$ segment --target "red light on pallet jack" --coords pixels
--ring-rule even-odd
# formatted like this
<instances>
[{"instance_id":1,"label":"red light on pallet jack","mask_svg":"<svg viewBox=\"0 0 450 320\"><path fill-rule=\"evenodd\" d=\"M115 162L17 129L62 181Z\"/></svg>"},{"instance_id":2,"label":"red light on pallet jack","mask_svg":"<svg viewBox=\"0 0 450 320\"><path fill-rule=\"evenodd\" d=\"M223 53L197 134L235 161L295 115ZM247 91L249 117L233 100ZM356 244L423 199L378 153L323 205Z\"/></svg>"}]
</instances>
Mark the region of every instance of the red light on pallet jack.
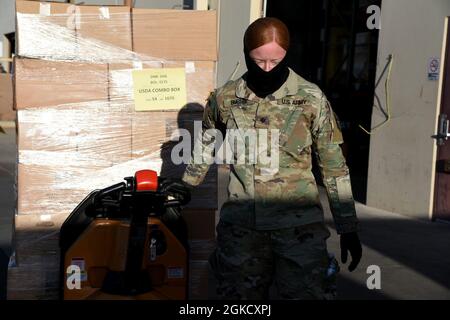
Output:
<instances>
[{"instance_id":1,"label":"red light on pallet jack","mask_svg":"<svg viewBox=\"0 0 450 320\"><path fill-rule=\"evenodd\" d=\"M136 191L156 191L158 187L158 176L156 172L152 170L140 170L135 173Z\"/></svg>"}]
</instances>

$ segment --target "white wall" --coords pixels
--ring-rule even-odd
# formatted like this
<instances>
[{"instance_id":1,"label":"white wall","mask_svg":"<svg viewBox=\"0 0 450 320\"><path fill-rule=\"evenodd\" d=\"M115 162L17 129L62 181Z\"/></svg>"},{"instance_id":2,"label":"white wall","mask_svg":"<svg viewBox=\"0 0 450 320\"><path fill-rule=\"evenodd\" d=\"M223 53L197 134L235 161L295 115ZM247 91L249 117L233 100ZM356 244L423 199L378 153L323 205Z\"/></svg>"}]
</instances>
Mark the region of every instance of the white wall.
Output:
<instances>
[{"instance_id":1,"label":"white wall","mask_svg":"<svg viewBox=\"0 0 450 320\"><path fill-rule=\"evenodd\" d=\"M15 30L15 0L0 0L0 41L2 41L1 36L6 33L14 32Z\"/></svg>"},{"instance_id":2,"label":"white wall","mask_svg":"<svg viewBox=\"0 0 450 320\"><path fill-rule=\"evenodd\" d=\"M4 49L3 36L5 34L10 33L15 31L15 0L0 0L0 57L4 56L3 55L3 47ZM3 68L7 69L8 62L2 62Z\"/></svg>"},{"instance_id":3,"label":"white wall","mask_svg":"<svg viewBox=\"0 0 450 320\"><path fill-rule=\"evenodd\" d=\"M240 65L233 79L235 79L243 74L246 70L245 62L243 52L243 36L246 29L251 22L262 16L263 0L215 0L210 2L211 8L213 9L217 8L219 23L219 57L217 67L217 86L219 87L226 83L235 69L237 62L240 61ZM227 198L227 188L229 176L229 170L225 165L220 165L218 171L218 212ZM216 217L216 222L218 221L218 217Z\"/></svg>"},{"instance_id":4,"label":"white wall","mask_svg":"<svg viewBox=\"0 0 450 320\"><path fill-rule=\"evenodd\" d=\"M243 74L246 70L245 62L243 52L243 36L245 31L249 24L261 16L263 0L219 0L219 45L218 76L218 86L222 85L229 79L235 68L239 60L240 64L234 79Z\"/></svg>"},{"instance_id":5,"label":"white wall","mask_svg":"<svg viewBox=\"0 0 450 320\"><path fill-rule=\"evenodd\" d=\"M170 9L174 8L177 9L181 9L183 5L183 0L136 0L134 6L136 8L147 8L166 9Z\"/></svg>"},{"instance_id":6,"label":"white wall","mask_svg":"<svg viewBox=\"0 0 450 320\"><path fill-rule=\"evenodd\" d=\"M435 133L438 109L437 105L438 81L432 81L427 79L427 62L430 57L440 57L442 46L445 17L450 15L450 1L446 0L425 1L421 0L383 0L382 4L377 73L377 79L385 65L387 56L392 53L394 57L390 86L391 120L371 136L367 200L369 206L396 212L419 218L428 218L431 212L433 198L432 193L434 181L434 164L436 152L435 141L429 137ZM372 128L385 120L380 111L374 107L372 119ZM385 100L383 79L377 91L383 106Z\"/></svg>"}]
</instances>

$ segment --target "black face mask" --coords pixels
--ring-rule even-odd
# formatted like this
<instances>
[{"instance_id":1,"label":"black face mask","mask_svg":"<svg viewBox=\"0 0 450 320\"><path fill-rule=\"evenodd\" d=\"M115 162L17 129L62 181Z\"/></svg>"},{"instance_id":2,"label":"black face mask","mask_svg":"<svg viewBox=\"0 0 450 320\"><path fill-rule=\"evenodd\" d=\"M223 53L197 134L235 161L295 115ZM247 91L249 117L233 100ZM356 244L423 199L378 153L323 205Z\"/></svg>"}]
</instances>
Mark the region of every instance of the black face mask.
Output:
<instances>
[{"instance_id":1,"label":"black face mask","mask_svg":"<svg viewBox=\"0 0 450 320\"><path fill-rule=\"evenodd\" d=\"M248 52L244 49L245 60L248 71L243 78L246 80L248 88L250 88L258 97L263 98L273 93L279 89L287 79L289 75L289 71L287 63L287 55L271 70L267 72L260 68L250 57Z\"/></svg>"}]
</instances>

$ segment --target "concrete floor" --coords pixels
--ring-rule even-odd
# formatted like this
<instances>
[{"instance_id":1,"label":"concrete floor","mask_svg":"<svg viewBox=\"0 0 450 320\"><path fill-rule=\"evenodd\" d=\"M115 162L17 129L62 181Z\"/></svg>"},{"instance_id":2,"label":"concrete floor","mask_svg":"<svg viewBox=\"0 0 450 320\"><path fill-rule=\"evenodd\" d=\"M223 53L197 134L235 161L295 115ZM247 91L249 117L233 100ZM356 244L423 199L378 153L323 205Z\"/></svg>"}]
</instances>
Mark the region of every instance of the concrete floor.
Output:
<instances>
[{"instance_id":1,"label":"concrete floor","mask_svg":"<svg viewBox=\"0 0 450 320\"><path fill-rule=\"evenodd\" d=\"M371 208L358 203L357 207L358 215L361 221L362 229L360 236L363 246L363 258L357 270L351 273L341 263L341 271L338 281L339 299L450 299L450 225L417 220L397 214ZM0 299L4 298L8 257L11 252L12 226L15 203L15 194L14 190L16 151L15 142L15 129L9 127L4 134L0 134ZM326 211L326 219L332 234L328 243L329 251L340 257L339 244L339 238L334 231L325 195L322 190L321 194ZM367 278L371 276L365 272L370 265L378 265L381 270L381 290L369 290L366 285Z\"/></svg>"},{"instance_id":2,"label":"concrete floor","mask_svg":"<svg viewBox=\"0 0 450 320\"><path fill-rule=\"evenodd\" d=\"M351 273L341 263L341 271L338 279L339 299L437 299L450 300L450 224L437 223L429 221L421 221L397 214L376 209L357 203L356 207L362 229L360 236L363 247L363 256L360 264L356 270ZM369 275L366 268L371 265L378 265L381 270L381 290L368 290L366 283ZM331 217L328 210L326 217L332 235L328 242L328 250L334 253L340 259L339 238L332 228Z\"/></svg>"}]
</instances>

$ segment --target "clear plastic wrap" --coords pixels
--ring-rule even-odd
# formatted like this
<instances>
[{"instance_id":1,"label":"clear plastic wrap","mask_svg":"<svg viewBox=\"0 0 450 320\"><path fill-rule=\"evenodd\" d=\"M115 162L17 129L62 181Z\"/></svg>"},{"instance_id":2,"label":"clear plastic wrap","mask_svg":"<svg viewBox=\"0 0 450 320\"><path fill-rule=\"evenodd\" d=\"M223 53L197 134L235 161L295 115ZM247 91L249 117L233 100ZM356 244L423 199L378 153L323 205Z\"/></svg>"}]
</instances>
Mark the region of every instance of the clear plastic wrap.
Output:
<instances>
[{"instance_id":1,"label":"clear plastic wrap","mask_svg":"<svg viewBox=\"0 0 450 320\"><path fill-rule=\"evenodd\" d=\"M45 3L34 1L16 0L17 31L18 37L18 55L33 58L66 61L76 60L81 62L112 63L135 61L160 61L164 63L169 63L175 61L217 61L217 36L216 13L212 11L148 9L133 9L123 6L84 6L59 3Z\"/></svg>"},{"instance_id":2,"label":"clear plastic wrap","mask_svg":"<svg viewBox=\"0 0 450 320\"><path fill-rule=\"evenodd\" d=\"M109 108L106 114L101 103L94 109L89 101L88 106L65 109L57 108L53 109L39 108L18 111L18 145L19 153L18 176L18 214L57 214L63 212L68 215L84 197L92 190L103 188L123 180L124 177L133 176L137 170L150 169L157 171L161 176L181 177L186 165L175 165L171 160L171 152L177 142L169 140L172 132L180 127L190 128L192 121L201 119L201 112L189 112L182 114L175 112L162 112L140 113L131 112L126 108ZM203 184L193 191L192 200L188 207L215 208L217 202L216 175L211 170Z\"/></svg>"},{"instance_id":3,"label":"clear plastic wrap","mask_svg":"<svg viewBox=\"0 0 450 320\"><path fill-rule=\"evenodd\" d=\"M124 7L71 6L67 4L45 3L30 1L17 1L17 13L19 56L15 61L15 106L18 111L19 149L19 199L18 214L54 214L72 210L80 200L80 194L112 184L142 168L153 168L165 176L181 176L184 165L171 165L170 150L175 144L170 139L173 132L179 128L187 128L192 131L194 120L201 120L203 107L208 96L215 86L215 61L169 60L130 51L132 41L130 8ZM134 108L132 71L150 68L185 68L187 105L174 106L178 111L160 111L137 112ZM190 40L200 44L204 29L210 28L215 32L215 24L211 27L212 12L186 13L182 11L162 10L139 10L140 29L148 31L152 25L159 34L164 26L178 16L178 24L188 20L192 26ZM212 208L216 207L215 177L210 174L193 199L190 206ZM147 26L141 17L158 17L159 25L152 22ZM138 33L139 22L133 32L138 43L148 38ZM172 52L190 51L179 45L184 50L172 49L166 44L167 56L173 56ZM176 29L159 38L160 43L167 42ZM193 25L192 18L206 16L207 21L197 20ZM45 190L37 197L37 190Z\"/></svg>"},{"instance_id":4,"label":"clear plastic wrap","mask_svg":"<svg viewBox=\"0 0 450 320\"><path fill-rule=\"evenodd\" d=\"M146 41L147 36L140 34L139 28L132 28L132 16L128 7L111 7L79 6L31 1L17 1L17 23L18 55L15 60L15 107L17 111L18 139L18 175L17 182L18 200L16 226L16 245L18 266L9 271L8 297L12 298L55 299L59 256L57 239L59 228L69 214L91 191L117 183L141 169L153 169L163 176L181 177L186 165L175 165L171 160L171 150L178 141L171 141L172 134L181 127L192 131L194 120L201 120L204 105L209 94L215 87L216 29L214 12L187 14L182 11L165 10L165 12L149 10L139 11L140 17L155 17L166 22L178 17L179 22L190 21L180 34L191 33L190 38L178 43L167 43L180 38L175 29L161 33L167 23L147 24L141 20L141 26L147 33L152 26L161 35L152 39L153 46L159 46L160 56L155 55L151 48L135 53L132 40ZM135 111L132 71L147 69L184 68L186 80L186 105L176 105L169 111L164 109L141 112ZM189 208L211 208L211 215L207 216L215 226L214 210L217 206L217 182L215 170L211 170L202 185L194 190ZM194 41L197 48L208 47L208 52L195 56L198 51L187 48L188 41ZM202 41L205 31L209 38ZM198 219L192 213L188 219ZM208 249L208 242L200 238ZM186 61L177 57L193 58Z\"/></svg>"}]
</instances>

